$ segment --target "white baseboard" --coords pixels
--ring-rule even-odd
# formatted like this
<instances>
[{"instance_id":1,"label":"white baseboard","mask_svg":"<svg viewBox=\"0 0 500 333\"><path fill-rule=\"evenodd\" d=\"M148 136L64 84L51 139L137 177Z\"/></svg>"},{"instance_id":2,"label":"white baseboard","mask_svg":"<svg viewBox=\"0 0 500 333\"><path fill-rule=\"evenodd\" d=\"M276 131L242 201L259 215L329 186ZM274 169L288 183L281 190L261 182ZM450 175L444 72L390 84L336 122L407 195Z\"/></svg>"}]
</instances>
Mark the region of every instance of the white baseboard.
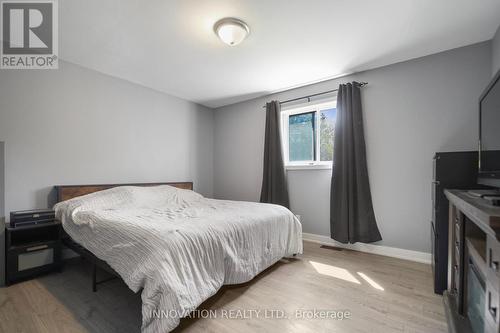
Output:
<instances>
[{"instance_id":1,"label":"white baseboard","mask_svg":"<svg viewBox=\"0 0 500 333\"><path fill-rule=\"evenodd\" d=\"M303 240L325 245L333 246L357 251L362 252L380 255L402 259L408 260L421 263L430 264L433 256L429 253L410 250L379 245L361 243L349 244L344 244L336 241L327 236L308 233L303 233Z\"/></svg>"}]
</instances>

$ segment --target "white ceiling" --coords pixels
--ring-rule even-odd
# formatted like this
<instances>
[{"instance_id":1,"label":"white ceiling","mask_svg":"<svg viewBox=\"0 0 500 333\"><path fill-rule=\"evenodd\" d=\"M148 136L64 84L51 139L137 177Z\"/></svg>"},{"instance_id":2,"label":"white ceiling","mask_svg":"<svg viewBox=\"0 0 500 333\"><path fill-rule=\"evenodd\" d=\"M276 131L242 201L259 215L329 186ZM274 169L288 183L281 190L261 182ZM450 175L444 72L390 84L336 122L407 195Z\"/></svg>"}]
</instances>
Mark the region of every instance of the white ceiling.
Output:
<instances>
[{"instance_id":1,"label":"white ceiling","mask_svg":"<svg viewBox=\"0 0 500 333\"><path fill-rule=\"evenodd\" d=\"M310 0L106 0L59 0L60 22L60 58L117 77L211 107L217 107L297 86L446 50L490 39L500 23L500 0L494 0ZM252 34L238 47L230 47L219 41L211 28L217 20L227 16L239 17L249 24Z\"/></svg>"}]
</instances>

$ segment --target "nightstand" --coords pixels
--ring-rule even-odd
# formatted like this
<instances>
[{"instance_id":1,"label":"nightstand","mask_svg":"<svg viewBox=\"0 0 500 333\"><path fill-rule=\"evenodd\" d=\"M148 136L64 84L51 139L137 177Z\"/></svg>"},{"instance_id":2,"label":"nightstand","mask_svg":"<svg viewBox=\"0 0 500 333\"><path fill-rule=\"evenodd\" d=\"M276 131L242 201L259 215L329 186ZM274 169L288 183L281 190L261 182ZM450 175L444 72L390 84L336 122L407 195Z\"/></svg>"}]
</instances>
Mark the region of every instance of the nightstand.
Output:
<instances>
[{"instance_id":1,"label":"nightstand","mask_svg":"<svg viewBox=\"0 0 500 333\"><path fill-rule=\"evenodd\" d=\"M8 285L14 282L34 277L40 274L61 269L61 223L57 221L47 223L17 227L6 226L6 284Z\"/></svg>"}]
</instances>

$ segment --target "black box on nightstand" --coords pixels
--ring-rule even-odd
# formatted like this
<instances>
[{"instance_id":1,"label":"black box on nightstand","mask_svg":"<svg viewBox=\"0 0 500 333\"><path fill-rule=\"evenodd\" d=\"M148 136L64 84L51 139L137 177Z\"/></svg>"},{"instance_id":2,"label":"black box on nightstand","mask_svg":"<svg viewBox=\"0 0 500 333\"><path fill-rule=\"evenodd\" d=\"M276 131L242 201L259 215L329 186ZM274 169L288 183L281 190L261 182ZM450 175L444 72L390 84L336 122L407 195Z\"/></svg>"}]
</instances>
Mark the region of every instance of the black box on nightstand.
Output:
<instances>
[{"instance_id":1,"label":"black box on nightstand","mask_svg":"<svg viewBox=\"0 0 500 333\"><path fill-rule=\"evenodd\" d=\"M53 222L55 219L55 211L48 209L42 209L44 210L38 209L40 210L34 210L16 211L10 213L10 226L13 227L27 226L29 225L47 223Z\"/></svg>"}]
</instances>

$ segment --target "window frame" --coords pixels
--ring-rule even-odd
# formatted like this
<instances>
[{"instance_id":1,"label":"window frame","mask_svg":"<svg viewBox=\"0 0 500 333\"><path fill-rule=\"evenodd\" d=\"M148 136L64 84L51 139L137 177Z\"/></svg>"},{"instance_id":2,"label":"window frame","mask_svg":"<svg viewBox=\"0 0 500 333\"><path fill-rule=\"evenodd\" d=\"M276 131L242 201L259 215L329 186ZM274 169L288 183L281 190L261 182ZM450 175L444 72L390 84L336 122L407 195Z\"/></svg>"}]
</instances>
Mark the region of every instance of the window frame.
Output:
<instances>
[{"instance_id":1,"label":"window frame","mask_svg":"<svg viewBox=\"0 0 500 333\"><path fill-rule=\"evenodd\" d=\"M316 169L332 169L332 161L321 161L321 152L320 131L321 133L320 124L320 111L327 109L336 108L336 99L331 99L333 100L324 101L291 107L281 111L281 128L284 164L287 170ZM316 153L315 160L290 162L289 157L289 117L292 115L308 113L310 112L315 112L315 122L314 126L316 130L315 145L315 149Z\"/></svg>"}]
</instances>

